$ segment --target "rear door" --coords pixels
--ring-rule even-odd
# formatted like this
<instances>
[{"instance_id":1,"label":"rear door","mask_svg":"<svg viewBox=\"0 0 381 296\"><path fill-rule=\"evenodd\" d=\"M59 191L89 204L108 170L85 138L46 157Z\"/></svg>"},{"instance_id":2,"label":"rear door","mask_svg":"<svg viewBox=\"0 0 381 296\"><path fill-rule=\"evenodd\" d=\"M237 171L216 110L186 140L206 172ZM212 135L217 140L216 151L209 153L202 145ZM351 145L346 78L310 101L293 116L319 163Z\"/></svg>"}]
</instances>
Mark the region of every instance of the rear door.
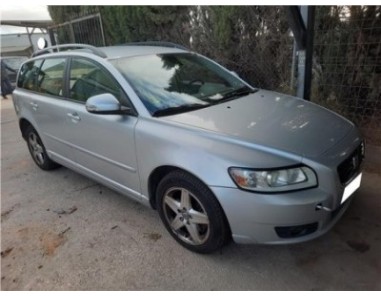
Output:
<instances>
[{"instance_id":1,"label":"rear door","mask_svg":"<svg viewBox=\"0 0 381 296\"><path fill-rule=\"evenodd\" d=\"M17 92L18 101L22 102L25 116L36 128L46 148L48 153L54 159L58 159L65 164L69 161L74 161L74 156L73 151L68 141L70 132L67 122L67 105L64 90L64 77L66 73L67 57L55 57L32 61L24 64L20 72L20 76L17 87L21 90Z\"/></svg>"}]
</instances>

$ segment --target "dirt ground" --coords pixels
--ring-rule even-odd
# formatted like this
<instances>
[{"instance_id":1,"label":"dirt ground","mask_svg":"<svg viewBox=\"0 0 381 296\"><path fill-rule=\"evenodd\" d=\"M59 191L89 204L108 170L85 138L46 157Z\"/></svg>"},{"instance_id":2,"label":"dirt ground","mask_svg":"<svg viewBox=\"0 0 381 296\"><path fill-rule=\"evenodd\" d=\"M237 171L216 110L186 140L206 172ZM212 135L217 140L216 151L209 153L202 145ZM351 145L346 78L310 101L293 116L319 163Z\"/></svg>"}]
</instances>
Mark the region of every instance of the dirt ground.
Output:
<instances>
[{"instance_id":1,"label":"dirt ground","mask_svg":"<svg viewBox=\"0 0 381 296\"><path fill-rule=\"evenodd\" d=\"M8 290L381 290L381 149L369 146L362 185L345 215L329 233L313 241L296 245L276 246L238 245L231 243L219 252L209 255L194 254L183 248L172 239L163 226L156 212L65 168L49 172L41 171L32 161L20 134L12 102L1 100L1 290Z\"/></svg>"}]
</instances>

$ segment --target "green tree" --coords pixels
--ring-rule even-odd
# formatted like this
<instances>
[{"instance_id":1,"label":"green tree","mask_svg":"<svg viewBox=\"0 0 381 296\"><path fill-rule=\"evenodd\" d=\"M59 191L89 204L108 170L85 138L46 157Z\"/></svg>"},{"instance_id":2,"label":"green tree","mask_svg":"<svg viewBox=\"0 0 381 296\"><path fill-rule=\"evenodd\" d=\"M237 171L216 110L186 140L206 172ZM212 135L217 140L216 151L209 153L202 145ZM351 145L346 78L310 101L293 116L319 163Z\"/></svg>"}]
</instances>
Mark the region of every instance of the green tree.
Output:
<instances>
[{"instance_id":1,"label":"green tree","mask_svg":"<svg viewBox=\"0 0 381 296\"><path fill-rule=\"evenodd\" d=\"M145 41L170 41L182 44L186 46L189 45L189 39L190 35L189 28L189 20L188 7L182 6L102 6L98 8L102 15L102 19L109 44L119 44L128 42Z\"/></svg>"},{"instance_id":2,"label":"green tree","mask_svg":"<svg viewBox=\"0 0 381 296\"><path fill-rule=\"evenodd\" d=\"M88 12L99 11L101 15L107 43L109 45L140 41L169 41L181 44L216 60L256 86L260 87L285 91L290 91L288 85L290 70L292 47L292 39L289 32L286 16L282 7L242 6L95 6L50 6L49 11L54 21L58 23L72 19ZM72 42L70 32L65 32L61 39L65 38Z\"/></svg>"},{"instance_id":3,"label":"green tree","mask_svg":"<svg viewBox=\"0 0 381 296\"><path fill-rule=\"evenodd\" d=\"M284 8L276 6L271 7L255 6L203 6L192 8L192 45L198 51L215 59L230 69L236 71L242 77L256 86L271 89L281 90L285 92L292 91L289 87L292 46L293 42L288 25Z\"/></svg>"}]
</instances>

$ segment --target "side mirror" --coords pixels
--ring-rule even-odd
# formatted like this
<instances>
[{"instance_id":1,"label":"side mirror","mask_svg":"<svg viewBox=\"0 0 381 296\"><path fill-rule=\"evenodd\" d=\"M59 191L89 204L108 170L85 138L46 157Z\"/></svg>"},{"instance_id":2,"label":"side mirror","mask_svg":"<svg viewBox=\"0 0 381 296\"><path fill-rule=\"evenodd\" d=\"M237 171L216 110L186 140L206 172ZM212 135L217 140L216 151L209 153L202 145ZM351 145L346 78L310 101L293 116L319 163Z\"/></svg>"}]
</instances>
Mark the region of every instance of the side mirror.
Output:
<instances>
[{"instance_id":1,"label":"side mirror","mask_svg":"<svg viewBox=\"0 0 381 296\"><path fill-rule=\"evenodd\" d=\"M86 102L86 109L89 113L98 114L121 114L119 115L127 114L131 114L131 109L127 107L121 105L119 102L112 94L108 93L103 93L105 94L101 94L90 97Z\"/></svg>"}]
</instances>

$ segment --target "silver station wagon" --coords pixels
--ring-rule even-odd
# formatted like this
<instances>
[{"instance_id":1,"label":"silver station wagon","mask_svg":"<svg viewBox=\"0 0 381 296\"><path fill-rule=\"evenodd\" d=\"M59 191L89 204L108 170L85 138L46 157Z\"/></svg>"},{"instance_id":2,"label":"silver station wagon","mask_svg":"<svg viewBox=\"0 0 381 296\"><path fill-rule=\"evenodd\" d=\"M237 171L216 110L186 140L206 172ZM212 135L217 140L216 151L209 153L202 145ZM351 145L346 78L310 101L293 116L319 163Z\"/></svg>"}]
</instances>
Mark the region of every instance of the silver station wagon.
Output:
<instances>
[{"instance_id":1,"label":"silver station wagon","mask_svg":"<svg viewBox=\"0 0 381 296\"><path fill-rule=\"evenodd\" d=\"M167 43L143 43L97 48L88 45L70 44L45 49L24 63L18 74L17 87L14 93L14 106L19 119L20 128L34 162L43 170L53 169L60 165L67 167L157 210L167 230L181 245L195 252L208 253L220 248L232 238L236 243L285 244L307 241L326 233L337 221L348 207L353 193L359 188L361 180L361 163L364 156L364 144L358 129L348 120L322 107L295 97L252 87L235 74L207 58L176 45Z\"/></svg>"}]
</instances>

